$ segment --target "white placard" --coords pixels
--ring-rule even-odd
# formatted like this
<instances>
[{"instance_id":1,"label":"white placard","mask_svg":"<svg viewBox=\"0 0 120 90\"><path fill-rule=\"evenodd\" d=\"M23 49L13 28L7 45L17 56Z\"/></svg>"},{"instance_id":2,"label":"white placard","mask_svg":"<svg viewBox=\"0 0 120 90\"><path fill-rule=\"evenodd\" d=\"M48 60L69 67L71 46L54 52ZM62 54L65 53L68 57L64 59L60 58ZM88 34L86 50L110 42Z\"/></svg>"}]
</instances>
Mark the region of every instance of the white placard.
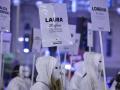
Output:
<instances>
[{"instance_id":1,"label":"white placard","mask_svg":"<svg viewBox=\"0 0 120 90\"><path fill-rule=\"evenodd\" d=\"M71 40L70 32L69 28L68 21L67 11L66 4L57 4L53 3L55 4L41 4L39 7L40 23L41 28L42 44L43 47L60 46L65 46L73 44Z\"/></svg>"},{"instance_id":2,"label":"white placard","mask_svg":"<svg viewBox=\"0 0 120 90\"><path fill-rule=\"evenodd\" d=\"M11 40L11 38L12 34L10 33L5 32L1 35L4 35L2 36L3 40L3 44L2 42L3 46L2 44L3 48L3 50L2 48L3 52L2 50L3 54L8 53L10 53ZM0 47L1 47L1 46L0 45Z\"/></svg>"},{"instance_id":3,"label":"white placard","mask_svg":"<svg viewBox=\"0 0 120 90\"><path fill-rule=\"evenodd\" d=\"M39 53L41 49L41 36L40 29L38 29L34 28L33 33L33 42L32 51L38 53Z\"/></svg>"},{"instance_id":4,"label":"white placard","mask_svg":"<svg viewBox=\"0 0 120 90\"><path fill-rule=\"evenodd\" d=\"M80 42L80 34L77 34L77 32L74 36L75 41L74 41L73 45L70 45L65 47L61 47L60 50L62 52L66 52L72 55L78 55L79 48Z\"/></svg>"},{"instance_id":5,"label":"white placard","mask_svg":"<svg viewBox=\"0 0 120 90\"><path fill-rule=\"evenodd\" d=\"M93 29L91 30L98 31L110 31L110 25L109 18L108 9L107 5L108 7L107 0L90 0L91 12L92 27Z\"/></svg>"},{"instance_id":6,"label":"white placard","mask_svg":"<svg viewBox=\"0 0 120 90\"><path fill-rule=\"evenodd\" d=\"M73 44L73 45L68 46L64 47L62 47L62 52L67 52L72 55L78 55L79 48L80 42L80 34L76 34L74 35L75 37L74 36L75 40Z\"/></svg>"},{"instance_id":7,"label":"white placard","mask_svg":"<svg viewBox=\"0 0 120 90\"><path fill-rule=\"evenodd\" d=\"M0 31L10 31L10 0L0 0Z\"/></svg>"},{"instance_id":8,"label":"white placard","mask_svg":"<svg viewBox=\"0 0 120 90\"><path fill-rule=\"evenodd\" d=\"M59 47L60 51L60 52L64 52L69 53L67 52L72 53L73 53L73 46L75 43L75 39L76 31L76 25L69 25L70 33L71 33L71 37L73 44L73 45L65 46L61 47Z\"/></svg>"},{"instance_id":9,"label":"white placard","mask_svg":"<svg viewBox=\"0 0 120 90\"><path fill-rule=\"evenodd\" d=\"M60 52L66 52L72 55L78 55L78 53L80 42L80 34L77 34L76 31L76 26L74 25L70 25L71 37L72 35L71 39L72 38L73 45L64 46L59 48L60 50Z\"/></svg>"},{"instance_id":10,"label":"white placard","mask_svg":"<svg viewBox=\"0 0 120 90\"><path fill-rule=\"evenodd\" d=\"M93 47L93 37L92 24L90 23L88 23L87 29L88 27L87 39L87 44L89 47Z\"/></svg>"}]
</instances>

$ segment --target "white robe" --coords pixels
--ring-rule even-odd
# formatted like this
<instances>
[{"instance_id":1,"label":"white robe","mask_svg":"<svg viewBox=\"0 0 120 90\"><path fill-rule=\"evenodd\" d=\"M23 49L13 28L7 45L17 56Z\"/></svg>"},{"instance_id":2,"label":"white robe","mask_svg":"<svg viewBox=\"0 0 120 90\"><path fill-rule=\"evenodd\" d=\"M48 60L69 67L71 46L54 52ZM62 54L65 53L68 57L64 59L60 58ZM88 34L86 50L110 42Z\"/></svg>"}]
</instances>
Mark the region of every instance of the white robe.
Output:
<instances>
[{"instance_id":1,"label":"white robe","mask_svg":"<svg viewBox=\"0 0 120 90\"><path fill-rule=\"evenodd\" d=\"M75 73L70 82L70 88L68 89L73 90L92 90L91 87L89 80L89 75L88 77L87 73L85 69L85 66L83 62L80 62L79 65L80 65L79 68Z\"/></svg>"}]
</instances>

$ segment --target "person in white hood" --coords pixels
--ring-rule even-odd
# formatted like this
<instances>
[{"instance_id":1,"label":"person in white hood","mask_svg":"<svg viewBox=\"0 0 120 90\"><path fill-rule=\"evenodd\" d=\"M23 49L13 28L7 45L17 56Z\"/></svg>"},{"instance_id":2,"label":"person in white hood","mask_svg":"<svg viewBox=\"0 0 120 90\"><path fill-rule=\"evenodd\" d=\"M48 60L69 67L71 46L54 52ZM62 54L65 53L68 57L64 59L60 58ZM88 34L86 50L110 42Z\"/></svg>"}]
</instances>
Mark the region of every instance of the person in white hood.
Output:
<instances>
[{"instance_id":1,"label":"person in white hood","mask_svg":"<svg viewBox=\"0 0 120 90\"><path fill-rule=\"evenodd\" d=\"M36 83L32 86L30 90L61 90L60 87L61 87L59 82L58 84L57 81L59 81L61 77L60 76L61 72L60 74L60 66L57 59L53 57L49 56L42 56L44 57L39 57L36 62L36 69L38 73L38 75L36 79ZM55 84L59 85L58 86L57 88Z\"/></svg>"},{"instance_id":2,"label":"person in white hood","mask_svg":"<svg viewBox=\"0 0 120 90\"><path fill-rule=\"evenodd\" d=\"M103 75L102 59L101 54L96 53L92 52L86 52L84 55L84 62L80 62L79 65L78 69L75 73L72 79L71 80L71 85L70 83L71 89L69 90L105 90L104 81L104 79L102 75Z\"/></svg>"},{"instance_id":3,"label":"person in white hood","mask_svg":"<svg viewBox=\"0 0 120 90\"><path fill-rule=\"evenodd\" d=\"M29 78L28 78L30 74L30 70L28 66L17 66L17 68L14 72L16 73L17 72L19 71L18 75L13 78L9 83L7 88L5 89L8 90L30 90L31 84L31 82ZM18 68L18 71L17 70Z\"/></svg>"}]
</instances>

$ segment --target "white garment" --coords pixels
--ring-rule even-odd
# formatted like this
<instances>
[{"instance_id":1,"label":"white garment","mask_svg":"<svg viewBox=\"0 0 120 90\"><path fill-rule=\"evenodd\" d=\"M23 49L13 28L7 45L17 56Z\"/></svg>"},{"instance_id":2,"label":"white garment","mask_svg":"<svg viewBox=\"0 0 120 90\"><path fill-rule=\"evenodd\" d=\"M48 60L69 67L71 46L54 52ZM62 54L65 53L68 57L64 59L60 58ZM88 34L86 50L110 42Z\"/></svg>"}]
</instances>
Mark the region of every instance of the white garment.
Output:
<instances>
[{"instance_id":1,"label":"white garment","mask_svg":"<svg viewBox=\"0 0 120 90\"><path fill-rule=\"evenodd\" d=\"M92 89L95 90L105 90L105 87L104 82L105 84L104 79L103 71L104 67L103 66L102 55L98 53L92 52L86 52L84 55L85 62L84 60L86 69L88 75L90 79L90 82L92 82Z\"/></svg>"},{"instance_id":2,"label":"white garment","mask_svg":"<svg viewBox=\"0 0 120 90\"><path fill-rule=\"evenodd\" d=\"M42 56L44 57L40 57L37 59L36 66L36 67L38 74L36 81L36 82L31 88L31 90L50 90L51 78L53 71L56 66L57 62L56 58L49 56Z\"/></svg>"},{"instance_id":3,"label":"white garment","mask_svg":"<svg viewBox=\"0 0 120 90\"><path fill-rule=\"evenodd\" d=\"M28 78L24 78L26 85L29 89L27 90L30 90L31 84L31 80Z\"/></svg>"},{"instance_id":4,"label":"white garment","mask_svg":"<svg viewBox=\"0 0 120 90\"><path fill-rule=\"evenodd\" d=\"M68 77L66 77L65 80L65 90L70 90L70 82Z\"/></svg>"},{"instance_id":5,"label":"white garment","mask_svg":"<svg viewBox=\"0 0 120 90\"><path fill-rule=\"evenodd\" d=\"M8 85L8 86L6 90L30 90L30 83L31 83L29 79L27 79L27 80L20 77L14 77L16 78L12 79Z\"/></svg>"},{"instance_id":6,"label":"white garment","mask_svg":"<svg viewBox=\"0 0 120 90\"><path fill-rule=\"evenodd\" d=\"M98 66L102 66L103 65L98 65L102 62L101 58L101 54L90 52L86 52L84 55L84 62L80 62L79 65L78 69L75 73L71 80L71 84L70 85L71 89L69 90L105 90L104 85L104 80L101 76L100 74L99 76L99 71L102 71L103 67L102 68Z\"/></svg>"},{"instance_id":7,"label":"white garment","mask_svg":"<svg viewBox=\"0 0 120 90\"><path fill-rule=\"evenodd\" d=\"M85 67L84 62L79 62L79 67L72 78L70 82L70 86L69 90L93 90L91 89L90 89L90 85L88 81L89 79L87 78L89 78L85 69Z\"/></svg>"}]
</instances>

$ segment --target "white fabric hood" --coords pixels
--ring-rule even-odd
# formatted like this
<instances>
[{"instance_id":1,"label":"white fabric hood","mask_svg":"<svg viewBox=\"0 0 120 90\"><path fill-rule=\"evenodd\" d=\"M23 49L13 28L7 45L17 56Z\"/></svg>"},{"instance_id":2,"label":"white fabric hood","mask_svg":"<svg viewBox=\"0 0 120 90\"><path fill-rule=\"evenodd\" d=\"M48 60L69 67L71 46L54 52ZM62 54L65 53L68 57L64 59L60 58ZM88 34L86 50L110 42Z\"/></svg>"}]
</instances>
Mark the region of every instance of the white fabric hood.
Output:
<instances>
[{"instance_id":1,"label":"white fabric hood","mask_svg":"<svg viewBox=\"0 0 120 90\"><path fill-rule=\"evenodd\" d=\"M93 52L86 52L84 55L84 61L88 68L88 66L90 66L94 68L94 67L98 68L99 63L102 62L102 58L101 54Z\"/></svg>"},{"instance_id":2,"label":"white fabric hood","mask_svg":"<svg viewBox=\"0 0 120 90\"><path fill-rule=\"evenodd\" d=\"M55 68L57 61L57 59L53 57L49 56L42 56L44 57L39 57L36 62L36 67L38 74L37 78L36 79L37 82L42 82L48 85L52 82L50 82L51 80L51 76L54 68Z\"/></svg>"},{"instance_id":3,"label":"white fabric hood","mask_svg":"<svg viewBox=\"0 0 120 90\"><path fill-rule=\"evenodd\" d=\"M104 76L101 76L101 74L104 68L103 66L102 55L98 53L92 52L86 52L84 55L85 65L87 72L88 75L91 81L92 80L91 84L92 83L93 83L95 90L105 90L104 80Z\"/></svg>"}]
</instances>

